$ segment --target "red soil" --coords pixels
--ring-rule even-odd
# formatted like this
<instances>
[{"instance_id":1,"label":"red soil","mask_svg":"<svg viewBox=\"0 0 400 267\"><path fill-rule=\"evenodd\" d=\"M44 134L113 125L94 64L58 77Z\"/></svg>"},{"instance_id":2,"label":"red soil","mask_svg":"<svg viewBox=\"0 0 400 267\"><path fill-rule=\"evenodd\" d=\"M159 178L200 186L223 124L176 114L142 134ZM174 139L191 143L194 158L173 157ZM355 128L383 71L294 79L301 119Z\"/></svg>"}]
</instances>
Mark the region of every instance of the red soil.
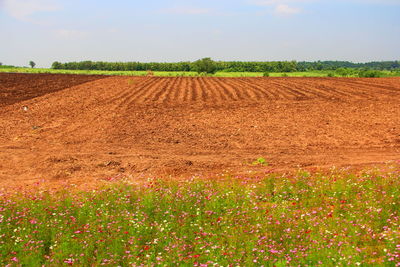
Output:
<instances>
[{"instance_id":1,"label":"red soil","mask_svg":"<svg viewBox=\"0 0 400 267\"><path fill-rule=\"evenodd\" d=\"M65 75L61 74L57 75L53 74L43 74L39 76L32 74L19 74L17 75L13 73L0 73L0 106L9 105L53 92L59 91L64 89L101 78L105 76L93 75Z\"/></svg>"},{"instance_id":2,"label":"red soil","mask_svg":"<svg viewBox=\"0 0 400 267\"><path fill-rule=\"evenodd\" d=\"M222 173L225 169L232 173L245 172L249 170L286 170L300 167L361 166L386 162L400 159L400 78L363 79L353 78L183 78L139 77L98 77L88 76L0 74L0 172L0 187L35 183L42 180L87 185L123 177L148 177L152 175L190 176L196 174ZM253 166L249 163L262 156L268 161L268 166Z\"/></svg>"}]
</instances>

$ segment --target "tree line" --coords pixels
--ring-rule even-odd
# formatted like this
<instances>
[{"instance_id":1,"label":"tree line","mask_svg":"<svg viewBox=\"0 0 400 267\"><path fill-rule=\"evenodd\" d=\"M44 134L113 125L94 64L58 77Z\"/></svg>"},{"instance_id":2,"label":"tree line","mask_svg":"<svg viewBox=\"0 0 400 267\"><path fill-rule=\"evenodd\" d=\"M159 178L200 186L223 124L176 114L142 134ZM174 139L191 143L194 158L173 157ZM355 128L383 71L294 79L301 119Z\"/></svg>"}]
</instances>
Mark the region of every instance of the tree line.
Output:
<instances>
[{"instance_id":1,"label":"tree line","mask_svg":"<svg viewBox=\"0 0 400 267\"><path fill-rule=\"evenodd\" d=\"M345 61L317 61L313 62L281 61L259 62L227 61L212 61L209 57L195 62L186 62L166 63L152 62L148 63L138 62L107 62L97 61L65 62L67 63L55 62L51 65L53 69L77 70L96 70L119 71L198 71L204 68L200 67L205 64L214 72L218 71L229 72L298 72L318 70L330 70L332 71L345 68L356 69L385 70L400 70L400 61L388 61L361 63L356 63Z\"/></svg>"}]
</instances>

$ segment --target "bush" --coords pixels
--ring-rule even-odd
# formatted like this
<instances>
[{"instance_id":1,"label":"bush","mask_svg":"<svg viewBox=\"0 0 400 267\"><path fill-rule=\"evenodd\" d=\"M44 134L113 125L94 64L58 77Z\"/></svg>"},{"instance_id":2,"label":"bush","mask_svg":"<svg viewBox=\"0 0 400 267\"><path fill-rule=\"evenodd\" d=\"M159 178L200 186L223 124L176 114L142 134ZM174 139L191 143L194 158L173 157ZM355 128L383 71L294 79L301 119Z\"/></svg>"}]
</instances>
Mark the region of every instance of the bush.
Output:
<instances>
[{"instance_id":1,"label":"bush","mask_svg":"<svg viewBox=\"0 0 400 267\"><path fill-rule=\"evenodd\" d=\"M327 75L327 77L334 77L334 74L331 72L330 71Z\"/></svg>"},{"instance_id":2,"label":"bush","mask_svg":"<svg viewBox=\"0 0 400 267\"><path fill-rule=\"evenodd\" d=\"M375 78L382 77L382 72L374 70L362 70L358 73L358 77L369 78Z\"/></svg>"},{"instance_id":3,"label":"bush","mask_svg":"<svg viewBox=\"0 0 400 267\"><path fill-rule=\"evenodd\" d=\"M353 69L345 68L340 68L335 71L335 74L341 77L345 77L352 76L354 74L354 70Z\"/></svg>"},{"instance_id":4,"label":"bush","mask_svg":"<svg viewBox=\"0 0 400 267\"><path fill-rule=\"evenodd\" d=\"M213 74L217 71L216 63L210 58L204 58L194 62L193 65L194 70L200 74L200 73L204 73Z\"/></svg>"},{"instance_id":5,"label":"bush","mask_svg":"<svg viewBox=\"0 0 400 267\"><path fill-rule=\"evenodd\" d=\"M264 72L263 75L263 77L269 77L270 75L268 72Z\"/></svg>"}]
</instances>

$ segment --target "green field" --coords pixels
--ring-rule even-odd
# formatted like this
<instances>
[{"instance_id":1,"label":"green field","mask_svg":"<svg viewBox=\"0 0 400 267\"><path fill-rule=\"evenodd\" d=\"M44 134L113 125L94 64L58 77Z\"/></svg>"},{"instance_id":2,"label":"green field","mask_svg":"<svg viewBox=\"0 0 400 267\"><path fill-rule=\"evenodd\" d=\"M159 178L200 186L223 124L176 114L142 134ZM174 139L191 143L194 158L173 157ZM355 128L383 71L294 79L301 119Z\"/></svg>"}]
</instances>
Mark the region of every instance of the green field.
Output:
<instances>
[{"instance_id":1,"label":"green field","mask_svg":"<svg viewBox=\"0 0 400 267\"><path fill-rule=\"evenodd\" d=\"M291 174L270 174L232 177L225 175L209 180L195 178L191 180L168 182L151 178L138 187L125 180L105 188L83 193L71 193L73 187L52 194L39 186L28 191L2 195L0 201L0 265L5 266L59 266L66 265L89 266L105 265L116 266L229 266L349 266L396 266L400 261L400 165L389 165L382 168L356 172L334 169L330 171L311 173L301 170Z\"/></svg>"},{"instance_id":2,"label":"green field","mask_svg":"<svg viewBox=\"0 0 400 267\"><path fill-rule=\"evenodd\" d=\"M23 73L42 73L65 74L73 74L96 75L110 75L133 76L143 76L147 75L147 71L110 71L88 70L61 70L41 68L32 68L0 67L0 72ZM269 73L269 77L282 77L286 76L289 77L327 77L331 74L330 76L337 77L344 77L337 74L333 71L309 71L306 72ZM207 76L222 77L262 77L265 73L257 72L218 72ZM154 71L153 74L154 76L158 76L179 77L177 76L191 77L204 76L195 72L172 72ZM400 76L400 72L380 71L382 77L395 77ZM345 77L358 77L354 74Z\"/></svg>"}]
</instances>

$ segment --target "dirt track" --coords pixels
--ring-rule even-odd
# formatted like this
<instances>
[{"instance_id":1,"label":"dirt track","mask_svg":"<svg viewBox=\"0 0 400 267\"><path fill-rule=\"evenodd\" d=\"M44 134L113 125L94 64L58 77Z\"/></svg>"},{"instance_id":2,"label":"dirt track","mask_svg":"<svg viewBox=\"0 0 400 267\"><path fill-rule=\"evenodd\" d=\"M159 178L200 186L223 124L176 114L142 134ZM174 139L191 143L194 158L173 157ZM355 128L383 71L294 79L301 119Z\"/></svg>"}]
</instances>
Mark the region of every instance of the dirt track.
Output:
<instances>
[{"instance_id":1,"label":"dirt track","mask_svg":"<svg viewBox=\"0 0 400 267\"><path fill-rule=\"evenodd\" d=\"M30 184L41 180L85 184L131 175L183 175L219 173L226 169L233 173L251 170L278 170L302 167L365 165L400 159L400 78L367 79L345 78L183 78L139 77L107 77L91 76L0 74L0 172L0 187L18 184ZM255 167L248 164L259 157L263 157L270 163L268 167Z\"/></svg>"}]
</instances>

